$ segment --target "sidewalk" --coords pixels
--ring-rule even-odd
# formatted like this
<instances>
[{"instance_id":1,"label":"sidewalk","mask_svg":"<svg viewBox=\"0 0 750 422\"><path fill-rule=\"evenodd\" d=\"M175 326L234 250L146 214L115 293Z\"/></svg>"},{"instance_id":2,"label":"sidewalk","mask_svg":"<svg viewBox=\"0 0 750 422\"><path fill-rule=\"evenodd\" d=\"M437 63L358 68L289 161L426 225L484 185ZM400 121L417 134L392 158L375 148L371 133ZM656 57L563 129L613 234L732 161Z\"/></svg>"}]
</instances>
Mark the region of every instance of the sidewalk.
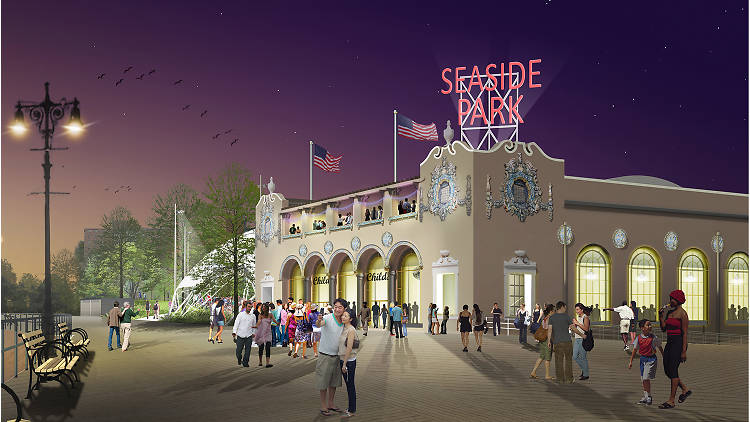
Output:
<instances>
[{"instance_id":1,"label":"sidewalk","mask_svg":"<svg viewBox=\"0 0 750 422\"><path fill-rule=\"evenodd\" d=\"M627 369L628 356L622 351L622 342L599 340L589 356L591 380L568 385L557 385L527 377L538 355L535 350L521 347L513 336L486 336L482 353L477 352L472 334L469 354L461 351L460 336L449 325L450 335L428 336L423 329L410 328L408 338L396 340L381 329L371 329L363 339L357 367L358 421L400 420L431 421L455 420L494 421L522 418L587 421L601 420L674 421L739 421L748 419L748 345L689 345L688 361L679 371L694 394L674 410L660 410L655 406L668 398L668 382L660 365L652 388L655 404L649 408L633 404L642 396L638 368ZM319 398L313 386L314 359L290 359L283 348L272 348L272 368L257 367L257 349L253 347L249 369L237 366L229 326L225 332L223 345L207 343L208 327L181 324L134 322L133 346L128 352L106 351L106 328L102 322L76 319L73 324L87 329L92 338L91 359L80 375L84 384L69 399L58 383L44 383L31 401L24 401L26 417L35 420L113 421L117 420L182 421L214 420L218 415L255 418L271 413L283 420L339 420L335 417L318 417ZM21 397L25 396L29 374L23 373L8 383ZM345 386L336 395L337 406L346 408ZM10 403L3 397L2 412L10 411Z\"/></svg>"}]
</instances>

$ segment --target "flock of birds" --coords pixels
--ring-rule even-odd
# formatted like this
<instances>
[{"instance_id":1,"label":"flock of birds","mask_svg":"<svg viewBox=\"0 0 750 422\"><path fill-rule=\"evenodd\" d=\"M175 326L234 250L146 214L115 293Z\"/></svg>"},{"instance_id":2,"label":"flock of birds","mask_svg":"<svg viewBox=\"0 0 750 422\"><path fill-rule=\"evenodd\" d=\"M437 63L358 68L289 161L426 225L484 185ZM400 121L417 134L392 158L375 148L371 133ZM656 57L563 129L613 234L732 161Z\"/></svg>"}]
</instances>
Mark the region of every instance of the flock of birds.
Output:
<instances>
[{"instance_id":1,"label":"flock of birds","mask_svg":"<svg viewBox=\"0 0 750 422\"><path fill-rule=\"evenodd\" d=\"M142 73L138 76L134 78L137 80L141 80L156 73L157 69L151 69L147 72ZM214 135L211 139L216 141L221 135L226 135L232 132L232 128L228 130L221 131ZM135 66L127 66L122 70L122 76L133 70ZM125 80L125 77L120 77L114 84L116 88L121 85ZM185 81L182 79L178 79L171 84L175 86L182 84ZM230 147L234 145L241 140L235 137L229 144ZM187 104L180 109L183 111L187 111L191 108L192 104ZM98 80L104 80L107 73L100 73L97 77ZM208 114L208 110L204 109L200 114L200 118L204 118Z\"/></svg>"}]
</instances>

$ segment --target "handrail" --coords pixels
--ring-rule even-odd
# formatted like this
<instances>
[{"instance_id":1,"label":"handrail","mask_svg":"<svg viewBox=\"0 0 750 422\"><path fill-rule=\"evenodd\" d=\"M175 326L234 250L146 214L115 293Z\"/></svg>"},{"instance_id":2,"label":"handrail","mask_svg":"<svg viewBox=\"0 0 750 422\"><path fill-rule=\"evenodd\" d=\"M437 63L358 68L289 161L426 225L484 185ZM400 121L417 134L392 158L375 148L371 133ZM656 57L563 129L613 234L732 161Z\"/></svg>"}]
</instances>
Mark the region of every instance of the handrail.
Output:
<instances>
[{"instance_id":1,"label":"handrail","mask_svg":"<svg viewBox=\"0 0 750 422\"><path fill-rule=\"evenodd\" d=\"M382 226L383 220L384 219L379 219L375 220L371 220L358 223L358 227L363 227L367 226L381 224Z\"/></svg>"},{"instance_id":2,"label":"handrail","mask_svg":"<svg viewBox=\"0 0 750 422\"><path fill-rule=\"evenodd\" d=\"M334 226L330 227L329 231L333 232L334 231L347 230L351 230L353 226L352 224L348 224L346 225L338 226Z\"/></svg>"},{"instance_id":3,"label":"handrail","mask_svg":"<svg viewBox=\"0 0 750 422\"><path fill-rule=\"evenodd\" d=\"M294 234L283 235L282 237L282 240L297 238L302 238L302 233L296 233Z\"/></svg>"}]
</instances>

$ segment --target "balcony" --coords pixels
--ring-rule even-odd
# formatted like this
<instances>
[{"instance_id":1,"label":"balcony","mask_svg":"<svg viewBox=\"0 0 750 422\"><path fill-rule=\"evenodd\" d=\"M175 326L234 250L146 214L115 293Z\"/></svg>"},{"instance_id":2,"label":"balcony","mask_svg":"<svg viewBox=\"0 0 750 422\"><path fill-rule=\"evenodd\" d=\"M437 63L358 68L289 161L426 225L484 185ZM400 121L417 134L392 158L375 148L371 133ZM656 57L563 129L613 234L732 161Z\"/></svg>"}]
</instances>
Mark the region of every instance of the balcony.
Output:
<instances>
[{"instance_id":1,"label":"balcony","mask_svg":"<svg viewBox=\"0 0 750 422\"><path fill-rule=\"evenodd\" d=\"M304 233L306 238L307 237L313 235L325 233L326 232L326 228L322 228L324 229L312 230Z\"/></svg>"},{"instance_id":2,"label":"balcony","mask_svg":"<svg viewBox=\"0 0 750 422\"><path fill-rule=\"evenodd\" d=\"M366 221L358 223L358 228L375 225L383 225L384 220L382 219L376 219L378 220L374 220Z\"/></svg>"},{"instance_id":3,"label":"balcony","mask_svg":"<svg viewBox=\"0 0 750 422\"><path fill-rule=\"evenodd\" d=\"M351 230L353 229L353 225L351 224L346 224L348 225L337 226L333 226L328 230L332 232L346 230Z\"/></svg>"},{"instance_id":4,"label":"balcony","mask_svg":"<svg viewBox=\"0 0 750 422\"><path fill-rule=\"evenodd\" d=\"M282 235L282 240L292 239L297 238L302 238L303 234L302 233L298 233L294 234Z\"/></svg>"},{"instance_id":5,"label":"balcony","mask_svg":"<svg viewBox=\"0 0 750 422\"><path fill-rule=\"evenodd\" d=\"M411 219L416 219L417 217L417 212L412 212L404 214L389 217L389 224L391 224L395 222L400 221Z\"/></svg>"}]
</instances>

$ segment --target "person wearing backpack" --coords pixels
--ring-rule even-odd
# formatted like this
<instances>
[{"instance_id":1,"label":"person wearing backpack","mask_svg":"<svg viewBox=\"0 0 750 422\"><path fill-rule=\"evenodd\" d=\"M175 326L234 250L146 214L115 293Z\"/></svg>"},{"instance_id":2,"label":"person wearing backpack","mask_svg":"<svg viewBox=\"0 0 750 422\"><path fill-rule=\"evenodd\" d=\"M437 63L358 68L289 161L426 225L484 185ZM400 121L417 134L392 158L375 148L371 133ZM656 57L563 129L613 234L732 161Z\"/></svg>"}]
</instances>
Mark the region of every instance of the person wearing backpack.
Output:
<instances>
[{"instance_id":1,"label":"person wearing backpack","mask_svg":"<svg viewBox=\"0 0 750 422\"><path fill-rule=\"evenodd\" d=\"M583 345L583 337L576 332L574 335L575 340L573 346L573 358L582 371L579 380L585 380L589 379L589 370L587 358L587 352ZM590 319L584 312L588 309L581 303L576 303L575 308L575 312L576 316L573 320L573 324L577 327L579 327L583 333L588 333L590 326Z\"/></svg>"},{"instance_id":2,"label":"person wearing backpack","mask_svg":"<svg viewBox=\"0 0 750 422\"><path fill-rule=\"evenodd\" d=\"M548 320L554 310L554 305L548 304L543 311L542 322L533 335L539 342L538 344L539 356L529 377L536 379L537 378L536 371L542 362L544 362L545 368L545 380L552 380L555 378L550 376L550 365L552 354L551 345L549 337L549 327Z\"/></svg>"}]
</instances>

